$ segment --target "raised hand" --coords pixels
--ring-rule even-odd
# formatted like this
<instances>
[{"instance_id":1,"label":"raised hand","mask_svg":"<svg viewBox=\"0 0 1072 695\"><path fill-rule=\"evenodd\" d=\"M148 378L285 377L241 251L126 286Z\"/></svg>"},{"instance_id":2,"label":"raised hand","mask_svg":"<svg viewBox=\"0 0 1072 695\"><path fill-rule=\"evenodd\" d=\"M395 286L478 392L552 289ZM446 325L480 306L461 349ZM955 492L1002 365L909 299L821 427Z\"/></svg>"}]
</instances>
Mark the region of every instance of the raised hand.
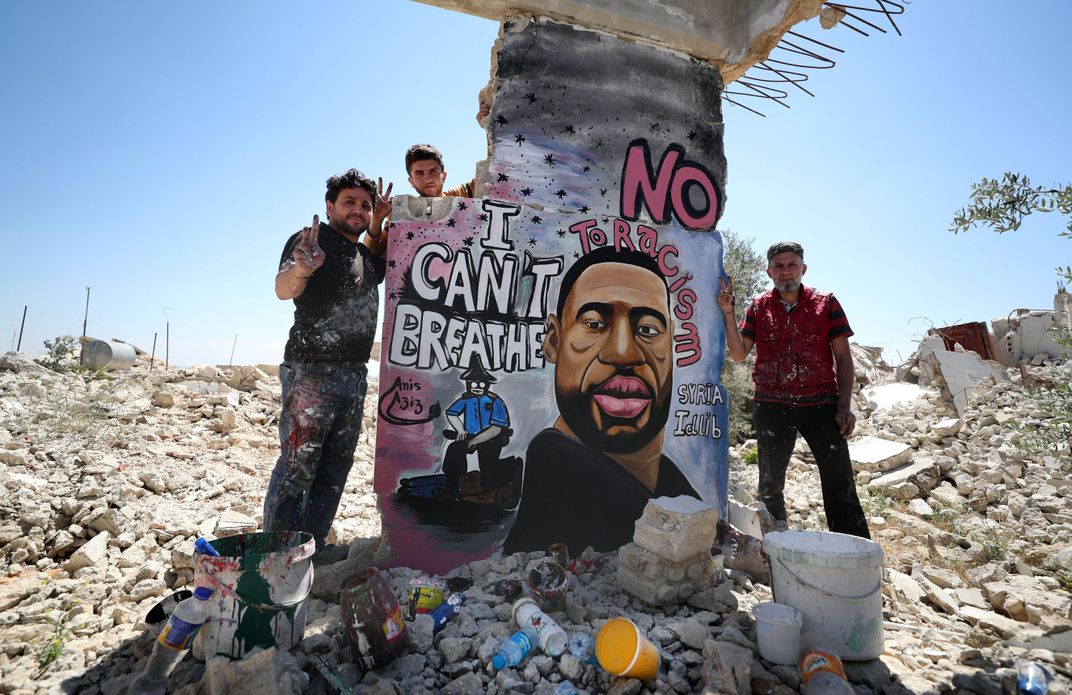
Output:
<instances>
[{"instance_id":1,"label":"raised hand","mask_svg":"<svg viewBox=\"0 0 1072 695\"><path fill-rule=\"evenodd\" d=\"M292 253L292 257L298 273L305 278L311 275L323 265L325 258L324 253L318 243L319 225L319 215L314 215L311 227L306 227L301 230L299 240Z\"/></svg>"},{"instance_id":2,"label":"raised hand","mask_svg":"<svg viewBox=\"0 0 1072 695\"><path fill-rule=\"evenodd\" d=\"M391 193L393 189L393 183L389 182L385 191L382 178L378 178L376 201L373 210L372 220L368 229L369 236L377 238L383 233L383 221L390 215L392 208L390 201Z\"/></svg>"},{"instance_id":3,"label":"raised hand","mask_svg":"<svg viewBox=\"0 0 1072 695\"><path fill-rule=\"evenodd\" d=\"M724 278L720 277L721 289L717 296L717 301L720 308L724 314L733 314L735 309L735 298L733 294L732 278L728 275Z\"/></svg>"}]
</instances>

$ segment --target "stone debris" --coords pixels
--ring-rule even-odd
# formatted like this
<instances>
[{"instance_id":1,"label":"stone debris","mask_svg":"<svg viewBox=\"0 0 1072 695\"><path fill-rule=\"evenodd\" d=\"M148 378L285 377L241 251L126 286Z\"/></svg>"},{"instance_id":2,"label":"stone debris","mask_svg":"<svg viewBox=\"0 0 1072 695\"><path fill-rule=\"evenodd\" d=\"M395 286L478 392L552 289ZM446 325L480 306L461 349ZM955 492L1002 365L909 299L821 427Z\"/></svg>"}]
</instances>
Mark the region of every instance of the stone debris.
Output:
<instances>
[{"instance_id":1,"label":"stone debris","mask_svg":"<svg viewBox=\"0 0 1072 695\"><path fill-rule=\"evenodd\" d=\"M143 666L160 626L142 623L151 608L193 580L193 541L200 532L214 538L258 528L264 491L278 451L279 381L271 367L154 369L139 355L132 369L100 379L50 372L20 354L0 355L0 489L0 644L0 693L120 693ZM1000 693L1017 658L1036 659L1057 677L1051 692L1068 693L1072 657L1072 460L1067 442L1049 449L1032 447L1029 432L1050 417L1023 388L1052 388L1072 381L1072 363L1018 367L965 393L963 412L921 379L919 396L871 408L861 390L880 387L894 377L873 355L860 376L858 435L893 442L909 455L888 470L877 466L857 473L873 536L886 552L886 651L879 661L846 664L857 693ZM547 693L565 679L585 693L797 693L800 685L798 669L765 663L758 655L752 605L772 599L769 588L734 569L666 603L649 591L660 582L621 580L646 562L688 578L693 565L708 573L710 537L691 528L677 502L655 504L638 525L646 529L621 554L583 553L568 586L565 610L551 615L565 629L595 635L606 621L619 615L631 618L660 651L663 667L651 683L615 677L568 654L555 658L536 652L516 667L494 672L488 667L500 641L514 631L508 604L493 589L501 578L522 579L523 568L541 553L491 558L461 566L453 574L474 581L460 614L436 634L427 614L408 624L410 651L376 673L361 674L349 653L336 592L343 579L382 556L380 521L371 487L376 406L369 397L355 463L330 541L351 544L347 560L317 568L304 642L287 653L263 649L238 662L184 660L173 676L168 691L185 695L220 692L331 693L330 679L368 693ZM818 476L806 445L792 457L785 486L790 528L825 529ZM746 444L731 453L731 483L740 502L750 503L758 472L742 459ZM383 573L400 598L418 572L396 567ZM736 514L758 528L770 524L762 512L741 505ZM38 659L54 637L64 646L43 670Z\"/></svg>"}]
</instances>

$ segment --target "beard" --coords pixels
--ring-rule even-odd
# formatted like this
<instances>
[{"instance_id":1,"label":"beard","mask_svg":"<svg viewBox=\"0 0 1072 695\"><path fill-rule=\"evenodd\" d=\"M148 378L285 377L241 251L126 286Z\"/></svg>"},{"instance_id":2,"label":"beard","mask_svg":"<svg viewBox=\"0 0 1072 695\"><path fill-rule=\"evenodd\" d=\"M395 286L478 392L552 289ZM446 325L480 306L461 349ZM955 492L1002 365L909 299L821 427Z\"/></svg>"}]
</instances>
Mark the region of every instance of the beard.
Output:
<instances>
[{"instance_id":1,"label":"beard","mask_svg":"<svg viewBox=\"0 0 1072 695\"><path fill-rule=\"evenodd\" d=\"M347 235L354 236L359 236L367 230L368 225L359 227L356 225L349 223L345 218L339 219L330 218L329 221L330 226L336 230Z\"/></svg>"},{"instance_id":2,"label":"beard","mask_svg":"<svg viewBox=\"0 0 1072 695\"><path fill-rule=\"evenodd\" d=\"M775 286L778 291L782 293L791 293L797 291L802 284L800 280L794 280L781 283L775 283Z\"/></svg>"},{"instance_id":3,"label":"beard","mask_svg":"<svg viewBox=\"0 0 1072 695\"><path fill-rule=\"evenodd\" d=\"M653 397L647 409L650 413L646 423L634 431L608 435L604 430L609 430L616 425L630 426L643 415L629 419L617 418L600 411L602 426L601 430L593 414L597 408L593 396L602 384L595 384L583 392L564 393L556 388L556 401L563 420L584 444L598 451L606 453L629 453L637 451L652 441L663 429L668 419L670 407L669 393L661 396L652 389Z\"/></svg>"}]
</instances>

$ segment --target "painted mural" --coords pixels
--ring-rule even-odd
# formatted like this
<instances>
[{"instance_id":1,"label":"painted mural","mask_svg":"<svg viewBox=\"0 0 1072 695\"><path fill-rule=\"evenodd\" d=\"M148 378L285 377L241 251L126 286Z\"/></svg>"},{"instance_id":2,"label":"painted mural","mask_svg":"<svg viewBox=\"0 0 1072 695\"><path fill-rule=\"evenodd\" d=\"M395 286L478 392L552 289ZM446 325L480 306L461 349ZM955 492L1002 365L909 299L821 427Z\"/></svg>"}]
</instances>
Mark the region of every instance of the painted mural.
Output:
<instances>
[{"instance_id":1,"label":"painted mural","mask_svg":"<svg viewBox=\"0 0 1072 695\"><path fill-rule=\"evenodd\" d=\"M551 21L523 18L504 22L497 48L488 119L489 159L477 185L482 198L394 199L386 280L375 485L395 563L439 573L495 551L545 550L550 544L565 543L574 556L588 546L609 552L632 540L634 522L649 499L658 496L696 495L726 513L726 393L718 382L724 348L723 324L715 301L722 258L721 239L715 228L726 200L718 69L688 56Z\"/></svg>"},{"instance_id":2,"label":"painted mural","mask_svg":"<svg viewBox=\"0 0 1072 695\"><path fill-rule=\"evenodd\" d=\"M688 189L705 174L684 158L684 147L664 153L657 168L644 142L636 142L624 168L625 194L620 215L548 211L494 199L444 199L437 201L438 219L397 219L392 226L387 277L375 486L396 560L408 566L439 572L494 551L540 550L562 541L576 554L588 546L610 551L631 540L634 522L650 497L692 495L724 508L726 484L726 394L718 382L724 343L721 316L715 305L722 247L718 234L688 229L708 222L718 198L715 186L708 205L686 204ZM663 224L637 222L641 209Z\"/></svg>"}]
</instances>

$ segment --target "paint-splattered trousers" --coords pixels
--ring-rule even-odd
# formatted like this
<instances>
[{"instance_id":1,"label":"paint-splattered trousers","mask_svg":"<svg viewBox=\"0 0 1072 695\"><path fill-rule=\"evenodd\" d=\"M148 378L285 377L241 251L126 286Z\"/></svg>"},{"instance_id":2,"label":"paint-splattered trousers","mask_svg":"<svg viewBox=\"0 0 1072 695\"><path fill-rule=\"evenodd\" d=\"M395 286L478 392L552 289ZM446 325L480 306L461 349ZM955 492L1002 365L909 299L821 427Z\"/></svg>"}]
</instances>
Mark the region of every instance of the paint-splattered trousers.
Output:
<instances>
[{"instance_id":1,"label":"paint-splattered trousers","mask_svg":"<svg viewBox=\"0 0 1072 695\"><path fill-rule=\"evenodd\" d=\"M282 407L279 424L281 453L271 476L264 504L264 531L300 530L313 534L318 548L324 544L340 502L353 461L363 413L363 403L367 387L367 367L358 363L298 363L286 362L280 365L280 378L282 386Z\"/></svg>"},{"instance_id":2,"label":"paint-splattered trousers","mask_svg":"<svg viewBox=\"0 0 1072 695\"><path fill-rule=\"evenodd\" d=\"M759 496L776 520L785 521L787 517L783 493L786 472L798 433L803 436L815 458L819 471L828 528L832 531L870 538L867 522L856 491L855 477L849 456L848 445L835 420L836 405L796 406L756 401L753 410L753 425L757 435L759 475Z\"/></svg>"}]
</instances>

